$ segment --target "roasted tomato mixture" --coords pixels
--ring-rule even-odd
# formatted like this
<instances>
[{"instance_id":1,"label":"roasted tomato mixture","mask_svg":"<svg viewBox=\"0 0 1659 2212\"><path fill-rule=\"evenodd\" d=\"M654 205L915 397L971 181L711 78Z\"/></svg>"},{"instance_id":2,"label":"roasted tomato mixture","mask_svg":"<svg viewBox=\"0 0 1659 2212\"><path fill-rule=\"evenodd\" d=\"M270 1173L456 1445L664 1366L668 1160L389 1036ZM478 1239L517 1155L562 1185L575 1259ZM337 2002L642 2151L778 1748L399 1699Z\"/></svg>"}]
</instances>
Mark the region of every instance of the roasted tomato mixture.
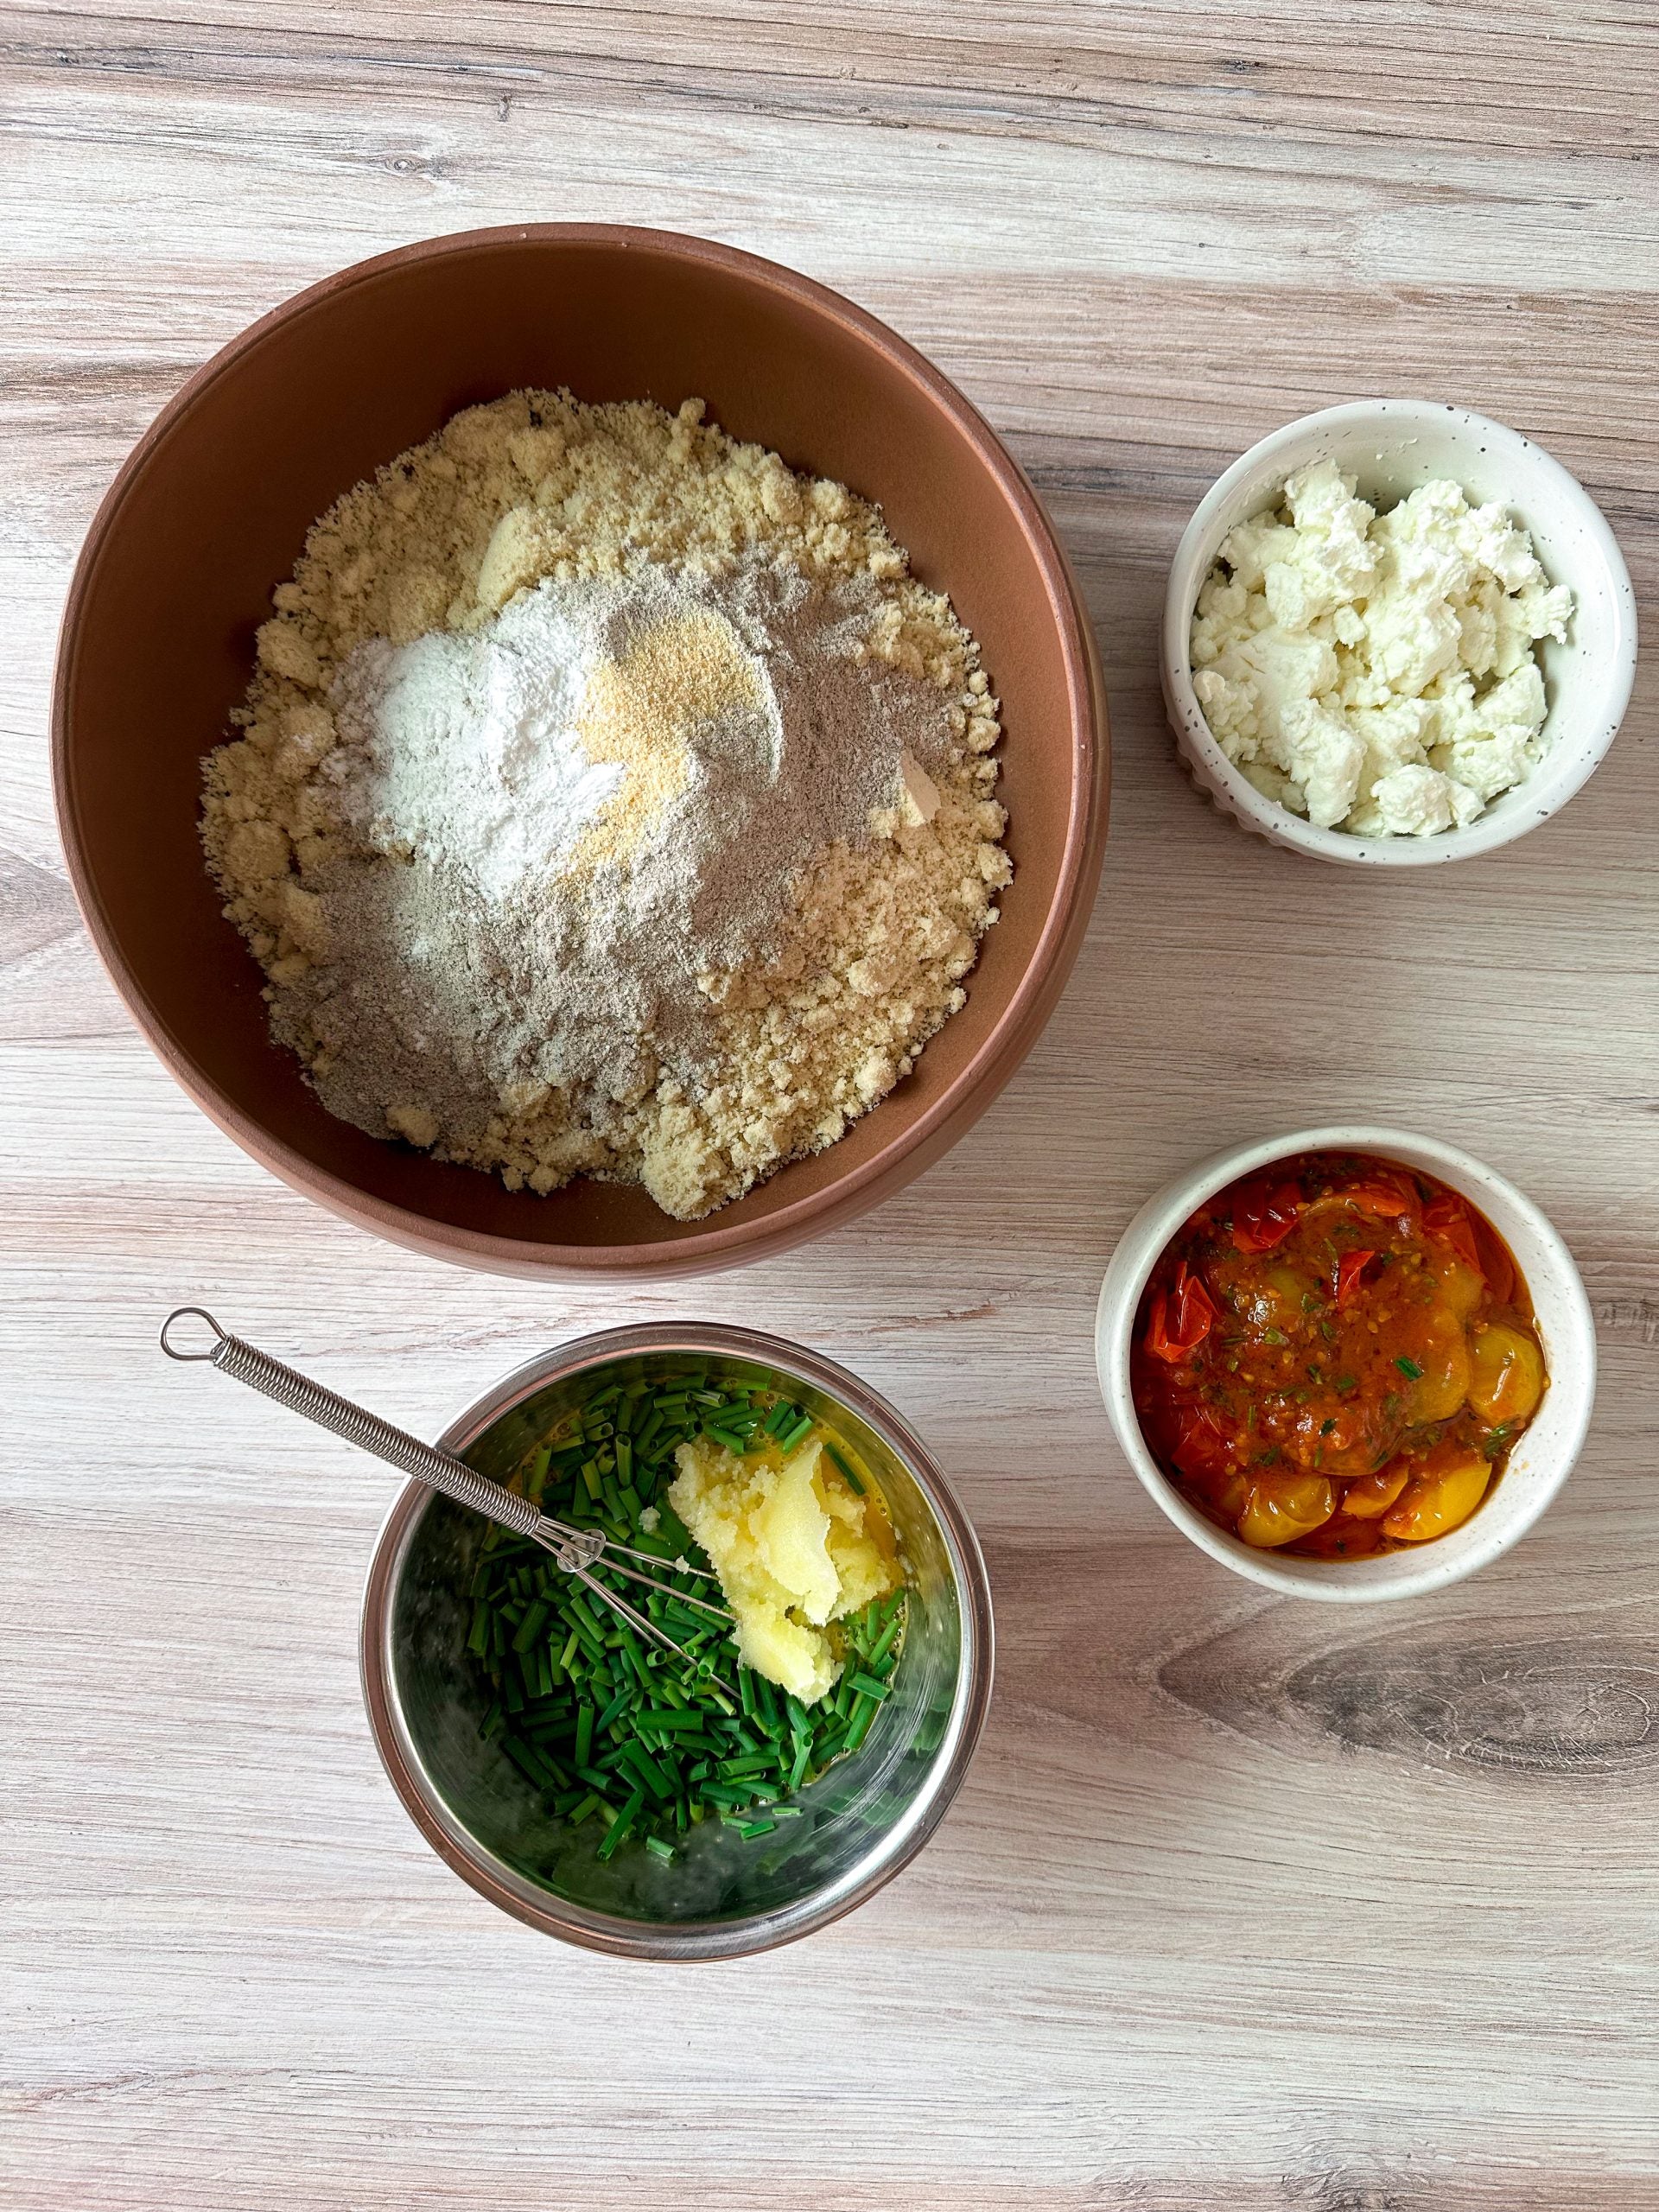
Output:
<instances>
[{"instance_id":1,"label":"roasted tomato mixture","mask_svg":"<svg viewBox=\"0 0 1659 2212\"><path fill-rule=\"evenodd\" d=\"M1535 1413L1546 1385L1544 1359L1525 1286L1502 1239L1467 1201L1429 1176L1362 1155L1310 1154L1288 1160L1224 1190L1186 1224L1154 1268L1137 1321L1132 1376L1137 1412L1148 1446L1176 1487L1212 1520L1252 1545L1323 1558L1358 1558L1440 1536L1465 1521L1500 1476L1511 1445Z\"/></svg>"}]
</instances>

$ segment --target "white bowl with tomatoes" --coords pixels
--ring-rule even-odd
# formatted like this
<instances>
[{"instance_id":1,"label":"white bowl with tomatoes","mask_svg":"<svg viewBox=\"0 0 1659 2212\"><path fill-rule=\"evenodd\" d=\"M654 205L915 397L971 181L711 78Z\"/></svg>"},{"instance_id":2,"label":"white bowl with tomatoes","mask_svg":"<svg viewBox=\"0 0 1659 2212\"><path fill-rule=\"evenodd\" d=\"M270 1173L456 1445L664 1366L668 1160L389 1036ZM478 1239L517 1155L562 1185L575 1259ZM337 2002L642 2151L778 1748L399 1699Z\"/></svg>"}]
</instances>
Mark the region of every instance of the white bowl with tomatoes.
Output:
<instances>
[{"instance_id":1,"label":"white bowl with tomatoes","mask_svg":"<svg viewBox=\"0 0 1659 2212\"><path fill-rule=\"evenodd\" d=\"M1213 1155L1175 1178L1147 1203L1122 1235L1104 1276L1096 1317L1096 1363L1108 1414L1129 1464L1157 1507L1202 1550L1249 1580L1283 1593L1343 1604L1419 1597L1464 1578L1505 1552L1538 1521L1574 1465L1591 1420L1597 1365L1592 1315L1573 1255L1546 1215L1516 1187L1459 1147L1389 1127L1342 1123L1275 1136Z\"/></svg>"}]
</instances>

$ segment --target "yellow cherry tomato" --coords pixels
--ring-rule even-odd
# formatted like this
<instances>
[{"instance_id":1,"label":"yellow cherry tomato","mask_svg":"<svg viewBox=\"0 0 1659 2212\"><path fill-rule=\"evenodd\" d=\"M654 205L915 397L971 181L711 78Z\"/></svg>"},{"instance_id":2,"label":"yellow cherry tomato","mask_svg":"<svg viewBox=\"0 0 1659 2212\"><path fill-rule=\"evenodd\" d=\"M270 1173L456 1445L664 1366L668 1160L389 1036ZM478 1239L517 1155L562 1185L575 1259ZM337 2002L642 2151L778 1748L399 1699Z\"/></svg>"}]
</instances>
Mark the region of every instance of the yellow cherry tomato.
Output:
<instances>
[{"instance_id":1,"label":"yellow cherry tomato","mask_svg":"<svg viewBox=\"0 0 1659 2212\"><path fill-rule=\"evenodd\" d=\"M1342 1509L1350 1515L1361 1519L1375 1519L1387 1513L1404 1489L1410 1475L1407 1465L1389 1466L1350 1484L1342 1496Z\"/></svg>"},{"instance_id":2,"label":"yellow cherry tomato","mask_svg":"<svg viewBox=\"0 0 1659 2212\"><path fill-rule=\"evenodd\" d=\"M1424 1426L1447 1419L1463 1405L1470 1392L1471 1361L1469 1344L1461 1320L1444 1306L1429 1306L1413 1336L1410 1359L1422 1372L1409 1381L1408 1416L1413 1424Z\"/></svg>"},{"instance_id":3,"label":"yellow cherry tomato","mask_svg":"<svg viewBox=\"0 0 1659 2212\"><path fill-rule=\"evenodd\" d=\"M1479 1272L1455 1255L1448 1255L1440 1272L1440 1297L1441 1301L1459 1320L1466 1321L1478 1306L1486 1289L1484 1279Z\"/></svg>"},{"instance_id":4,"label":"yellow cherry tomato","mask_svg":"<svg viewBox=\"0 0 1659 2212\"><path fill-rule=\"evenodd\" d=\"M1211 1493L1217 1510L1224 1517L1236 1522L1246 1505L1250 1485L1248 1477L1241 1471L1235 1469L1220 1478Z\"/></svg>"},{"instance_id":5,"label":"yellow cherry tomato","mask_svg":"<svg viewBox=\"0 0 1659 2212\"><path fill-rule=\"evenodd\" d=\"M1288 1266L1275 1264L1264 1268L1260 1279L1245 1290L1237 1307L1243 1318L1264 1331L1271 1327L1289 1332L1302 1325L1311 1303L1317 1304L1316 1287L1312 1276Z\"/></svg>"},{"instance_id":6,"label":"yellow cherry tomato","mask_svg":"<svg viewBox=\"0 0 1659 2212\"><path fill-rule=\"evenodd\" d=\"M1415 1542L1439 1537L1464 1522L1480 1502L1491 1481L1491 1467L1483 1458L1471 1454L1434 1472L1411 1479L1382 1522L1383 1533L1399 1541Z\"/></svg>"},{"instance_id":7,"label":"yellow cherry tomato","mask_svg":"<svg viewBox=\"0 0 1659 2212\"><path fill-rule=\"evenodd\" d=\"M1260 1476L1252 1480L1236 1530L1243 1541L1258 1548L1272 1548L1287 1543L1324 1524L1336 1509L1332 1482L1321 1477L1287 1473Z\"/></svg>"},{"instance_id":8,"label":"yellow cherry tomato","mask_svg":"<svg viewBox=\"0 0 1659 2212\"><path fill-rule=\"evenodd\" d=\"M1543 1392L1545 1378L1542 1352L1535 1338L1522 1331L1503 1324L1492 1324L1474 1331L1471 1344L1471 1379L1468 1389L1468 1402L1484 1420L1497 1424L1528 1419L1536 1408Z\"/></svg>"}]
</instances>

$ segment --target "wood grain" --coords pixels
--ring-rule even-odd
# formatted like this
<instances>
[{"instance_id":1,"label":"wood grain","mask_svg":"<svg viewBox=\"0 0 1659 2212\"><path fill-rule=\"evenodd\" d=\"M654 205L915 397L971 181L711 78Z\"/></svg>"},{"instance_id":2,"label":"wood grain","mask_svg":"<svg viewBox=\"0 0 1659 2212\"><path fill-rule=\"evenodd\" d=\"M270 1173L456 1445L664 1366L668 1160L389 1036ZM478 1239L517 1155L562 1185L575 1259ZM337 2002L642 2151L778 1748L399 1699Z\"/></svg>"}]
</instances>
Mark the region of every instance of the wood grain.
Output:
<instances>
[{"instance_id":1,"label":"wood grain","mask_svg":"<svg viewBox=\"0 0 1659 2212\"><path fill-rule=\"evenodd\" d=\"M1659 20L1632 6L1277 0L1247 11L1053 0L626 6L447 0L104 0L76 10L0 3L6 317L0 324L0 1331L9 1421L0 1622L0 2196L33 2212L227 2212L286 2206L1155 2212L1568 2212L1659 2205L1654 1427L1659 1409L1653 677L1605 767L1566 813L1512 850L1403 886L1296 863L1223 823L1176 772L1154 689L1162 575L1185 514L1231 454L1291 414L1376 390L1454 397L1519 424L1584 476L1620 533L1646 614L1659 582L1659 201L1652 171ZM189 370L253 316L326 270L410 237L556 215L697 229L797 264L893 320L988 409L1047 497L1082 575L1112 689L1116 797L1104 886L1079 971L1038 1052L986 1122L913 1190L805 1255L702 1285L631 1290L493 1283L402 1256L313 1211L241 1157L176 1092L129 1027L75 919L52 825L44 733L54 623L85 525L125 448ZM158 1317L187 1295L411 1426L433 1431L511 1363L584 1327L686 1310L780 1328L850 1362L916 1418L959 1484L991 1559L1001 1649L992 1725L956 1812L908 1876L836 1930L773 1958L680 1975L568 1955L491 1914L423 1849L378 1773L355 1688L354 1611L386 1488L372 1465L156 1355ZM1537 1196L1580 1255L1601 1331L1603 1385L1587 1456L1541 1531L1472 1585L1351 1618L1272 1600L1205 1562L1153 1512L1109 1442L1091 1374L1091 1305L1111 1243L1150 1186L1217 1143L1357 1110L1461 1138Z\"/></svg>"}]
</instances>

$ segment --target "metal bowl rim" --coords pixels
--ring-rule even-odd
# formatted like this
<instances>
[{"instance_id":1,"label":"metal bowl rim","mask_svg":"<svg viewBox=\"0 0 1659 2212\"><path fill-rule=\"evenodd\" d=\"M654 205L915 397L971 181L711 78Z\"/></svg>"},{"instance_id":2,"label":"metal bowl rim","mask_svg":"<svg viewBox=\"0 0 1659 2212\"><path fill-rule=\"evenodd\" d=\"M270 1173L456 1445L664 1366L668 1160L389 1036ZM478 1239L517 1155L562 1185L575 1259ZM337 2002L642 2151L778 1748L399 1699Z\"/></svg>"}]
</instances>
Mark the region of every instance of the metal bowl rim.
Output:
<instances>
[{"instance_id":1,"label":"metal bowl rim","mask_svg":"<svg viewBox=\"0 0 1659 2212\"><path fill-rule=\"evenodd\" d=\"M359 1667L365 1704L377 1752L405 1810L439 1857L486 1899L531 1927L578 1946L614 1956L685 1961L733 1959L773 1949L832 1923L867 1900L909 1864L940 1823L967 1771L988 1712L994 1670L994 1631L988 1581L977 1538L941 1470L921 1440L890 1404L851 1371L814 1351L766 1332L723 1324L667 1322L630 1325L577 1338L516 1366L463 1410L437 1440L444 1448L462 1453L505 1414L544 1388L625 1357L665 1351L749 1359L822 1389L855 1414L893 1451L924 1494L944 1541L960 1607L962 1648L950 1717L922 1790L871 1853L827 1888L781 1910L736 1919L652 1924L601 1913L556 1898L488 1852L451 1813L424 1770L402 1712L391 1657L392 1599L420 1518L435 1493L413 1480L396 1497L379 1530L365 1582L359 1631Z\"/></svg>"}]
</instances>

